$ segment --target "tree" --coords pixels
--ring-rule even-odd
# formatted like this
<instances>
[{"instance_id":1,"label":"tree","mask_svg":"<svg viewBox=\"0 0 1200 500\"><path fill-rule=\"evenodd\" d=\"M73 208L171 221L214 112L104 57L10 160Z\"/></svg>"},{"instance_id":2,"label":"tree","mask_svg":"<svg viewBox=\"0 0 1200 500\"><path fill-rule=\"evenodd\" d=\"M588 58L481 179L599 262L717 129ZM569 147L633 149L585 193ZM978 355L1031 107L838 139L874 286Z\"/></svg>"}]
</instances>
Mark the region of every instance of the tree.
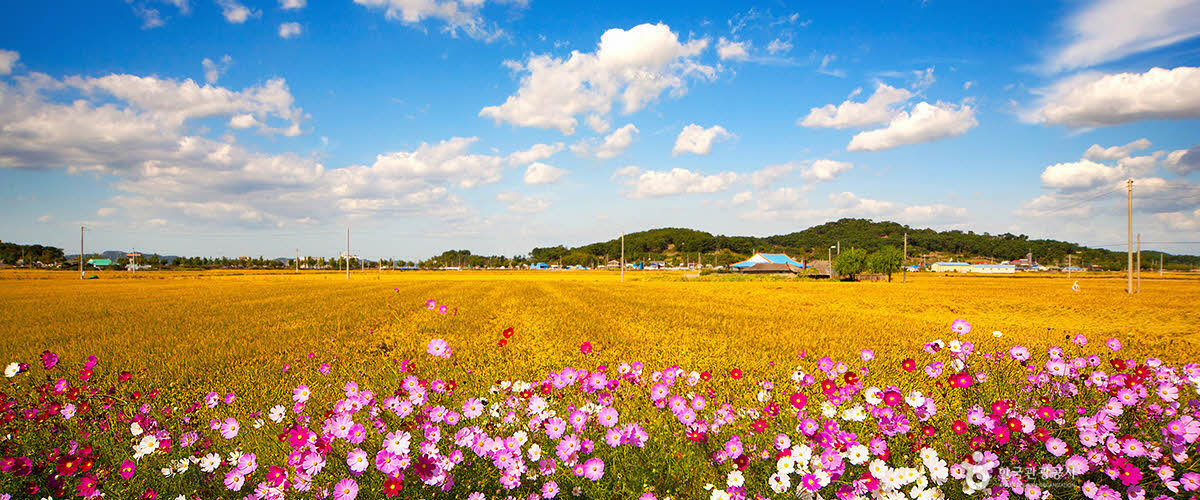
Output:
<instances>
[{"instance_id":1,"label":"tree","mask_svg":"<svg viewBox=\"0 0 1200 500\"><path fill-rule=\"evenodd\" d=\"M901 270L903 266L903 253L895 247L890 245L882 248L878 251L871 254L867 260L867 266L872 273L887 274L889 283L891 280L892 274Z\"/></svg>"},{"instance_id":2,"label":"tree","mask_svg":"<svg viewBox=\"0 0 1200 500\"><path fill-rule=\"evenodd\" d=\"M857 248L844 251L834 259L833 266L836 273L840 276L845 276L850 279L854 279L856 275L861 273L865 270L866 266L867 253L865 249Z\"/></svg>"}]
</instances>

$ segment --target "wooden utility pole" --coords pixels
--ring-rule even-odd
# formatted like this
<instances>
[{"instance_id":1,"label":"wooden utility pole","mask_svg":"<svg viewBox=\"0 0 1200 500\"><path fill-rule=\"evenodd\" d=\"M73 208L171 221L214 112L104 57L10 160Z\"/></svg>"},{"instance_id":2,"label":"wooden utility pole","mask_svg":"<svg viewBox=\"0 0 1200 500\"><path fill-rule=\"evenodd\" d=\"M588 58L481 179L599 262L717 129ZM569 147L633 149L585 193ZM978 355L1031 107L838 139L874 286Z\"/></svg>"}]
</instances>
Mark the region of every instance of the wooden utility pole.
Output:
<instances>
[{"instance_id":1,"label":"wooden utility pole","mask_svg":"<svg viewBox=\"0 0 1200 500\"><path fill-rule=\"evenodd\" d=\"M623 283L624 272L625 268L625 241L624 234L622 231L621 238L621 272L620 270L621 282Z\"/></svg>"},{"instance_id":2,"label":"wooden utility pole","mask_svg":"<svg viewBox=\"0 0 1200 500\"><path fill-rule=\"evenodd\" d=\"M346 279L349 280L350 278L350 264L349 260L350 256L350 229L348 225L346 235L346 254L345 258L346 264Z\"/></svg>"},{"instance_id":3,"label":"wooden utility pole","mask_svg":"<svg viewBox=\"0 0 1200 500\"><path fill-rule=\"evenodd\" d=\"M81 226L80 231L81 238L80 239L81 244L79 257L80 259L80 280L84 279L84 226Z\"/></svg>"},{"instance_id":4,"label":"wooden utility pole","mask_svg":"<svg viewBox=\"0 0 1200 500\"><path fill-rule=\"evenodd\" d=\"M299 274L299 266L298 247L296 250L296 257L295 261L296 269L296 274Z\"/></svg>"},{"instance_id":5,"label":"wooden utility pole","mask_svg":"<svg viewBox=\"0 0 1200 500\"><path fill-rule=\"evenodd\" d=\"M1140 294L1140 272L1141 268L1140 261L1141 254L1140 247L1140 232L1137 235L1137 281L1136 292Z\"/></svg>"},{"instance_id":6,"label":"wooden utility pole","mask_svg":"<svg viewBox=\"0 0 1200 500\"><path fill-rule=\"evenodd\" d=\"M906 283L907 269L907 234L905 231L904 236L904 248L903 271L903 280L902 282Z\"/></svg>"},{"instance_id":7,"label":"wooden utility pole","mask_svg":"<svg viewBox=\"0 0 1200 500\"><path fill-rule=\"evenodd\" d=\"M1160 278L1164 277L1163 276L1163 252L1162 254L1160 250Z\"/></svg>"},{"instance_id":8,"label":"wooden utility pole","mask_svg":"<svg viewBox=\"0 0 1200 500\"><path fill-rule=\"evenodd\" d=\"M1068 260L1068 264L1067 268L1068 272L1068 277L1070 280L1072 271L1071 266L1071 254L1067 254Z\"/></svg>"},{"instance_id":9,"label":"wooden utility pole","mask_svg":"<svg viewBox=\"0 0 1200 500\"><path fill-rule=\"evenodd\" d=\"M1128 236L1127 259L1127 293L1130 294L1134 293L1133 274L1133 241L1132 218L1132 209L1133 205L1132 201L1133 179L1127 180L1127 205L1128 209L1127 220Z\"/></svg>"}]
</instances>

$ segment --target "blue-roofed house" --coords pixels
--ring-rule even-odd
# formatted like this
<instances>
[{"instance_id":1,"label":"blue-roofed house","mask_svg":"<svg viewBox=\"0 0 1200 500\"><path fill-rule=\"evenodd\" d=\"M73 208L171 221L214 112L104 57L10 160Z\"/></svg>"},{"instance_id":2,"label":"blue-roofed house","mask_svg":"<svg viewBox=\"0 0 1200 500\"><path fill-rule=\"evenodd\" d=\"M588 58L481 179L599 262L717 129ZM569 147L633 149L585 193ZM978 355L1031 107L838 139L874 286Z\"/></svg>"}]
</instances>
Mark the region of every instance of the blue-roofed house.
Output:
<instances>
[{"instance_id":1,"label":"blue-roofed house","mask_svg":"<svg viewBox=\"0 0 1200 500\"><path fill-rule=\"evenodd\" d=\"M936 262L929 267L932 272L971 272L971 264L964 262Z\"/></svg>"},{"instance_id":2,"label":"blue-roofed house","mask_svg":"<svg viewBox=\"0 0 1200 500\"><path fill-rule=\"evenodd\" d=\"M530 267L532 269L537 269L542 270L549 269L550 266L547 263L541 262L535 264Z\"/></svg>"},{"instance_id":3,"label":"blue-roofed house","mask_svg":"<svg viewBox=\"0 0 1200 500\"><path fill-rule=\"evenodd\" d=\"M785 254L767 254L756 252L754 255L744 261L733 264L730 267L740 272L747 273L780 273L785 272L798 273L803 271L806 265L796 261Z\"/></svg>"}]
</instances>

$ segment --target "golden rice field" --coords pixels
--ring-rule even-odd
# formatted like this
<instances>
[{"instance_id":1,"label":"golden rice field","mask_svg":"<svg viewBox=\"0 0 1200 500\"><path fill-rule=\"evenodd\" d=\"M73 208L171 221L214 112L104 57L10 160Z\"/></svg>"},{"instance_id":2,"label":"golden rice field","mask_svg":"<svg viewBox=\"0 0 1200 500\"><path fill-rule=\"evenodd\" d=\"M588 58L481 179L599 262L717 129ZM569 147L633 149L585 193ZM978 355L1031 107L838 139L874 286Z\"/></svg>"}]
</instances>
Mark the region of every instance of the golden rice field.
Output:
<instances>
[{"instance_id":1,"label":"golden rice field","mask_svg":"<svg viewBox=\"0 0 1200 500\"><path fill-rule=\"evenodd\" d=\"M910 275L907 283L856 283L771 279L738 280L667 273L565 272L426 272L284 273L190 272L108 273L83 282L73 273L0 271L0 364L6 367L0 390L0 498L254 498L322 498L617 499L868 498L1008 498L1009 492L1029 498L1161 498L1200 490L1200 457L1193 456L1200 433L1200 276L1182 275L1142 279L1140 295L1128 296L1119 277L1089 275L1074 292L1065 276L998 277Z\"/></svg>"},{"instance_id":2,"label":"golden rice field","mask_svg":"<svg viewBox=\"0 0 1200 500\"><path fill-rule=\"evenodd\" d=\"M902 358L932 339L950 340L948 325L959 317L972 322L977 333L1003 332L1005 344L1021 343L1032 349L1063 343L1069 334L1119 338L1131 353L1152 353L1169 361L1195 360L1200 352L1200 278L1183 275L1161 280L1143 277L1140 295L1124 294L1124 279L1082 279L1080 292L1072 292L1066 277L960 277L910 273L907 283L851 283L808 281L688 281L677 273L629 272L622 284L617 272L353 272L348 282L341 273L150 272L135 276L112 272L97 280L79 281L74 273L7 273L0 275L0 360L24 359L50 348L68 359L97 353L117 365L163 373L171 379L201 377L239 380L310 352L351 358L342 360L364 370L384 361L420 352L430 337L443 337L466 359L481 364L477 373L503 370L505 377L536 375L576 355L581 342L590 341L604 358L653 360L721 370L733 365L752 368L788 360L798 351L851 355L864 348ZM439 315L424 308L428 299L457 308L457 314ZM499 332L512 326L518 334L506 348L498 349Z\"/></svg>"}]
</instances>

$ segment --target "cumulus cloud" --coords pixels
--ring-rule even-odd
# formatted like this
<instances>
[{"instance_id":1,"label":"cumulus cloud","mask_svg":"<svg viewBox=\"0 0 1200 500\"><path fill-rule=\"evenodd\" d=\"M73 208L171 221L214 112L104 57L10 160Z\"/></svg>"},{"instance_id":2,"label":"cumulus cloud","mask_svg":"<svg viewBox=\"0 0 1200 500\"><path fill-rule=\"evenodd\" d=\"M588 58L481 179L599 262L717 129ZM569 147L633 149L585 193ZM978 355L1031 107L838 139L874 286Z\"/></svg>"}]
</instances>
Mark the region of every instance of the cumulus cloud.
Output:
<instances>
[{"instance_id":1,"label":"cumulus cloud","mask_svg":"<svg viewBox=\"0 0 1200 500\"><path fill-rule=\"evenodd\" d=\"M1173 151L1168 154L1165 162L1165 166L1174 171L1179 175L1186 175L1193 172L1200 172L1200 144L1185 150L1179 150Z\"/></svg>"},{"instance_id":2,"label":"cumulus cloud","mask_svg":"<svg viewBox=\"0 0 1200 500\"><path fill-rule=\"evenodd\" d=\"M9 50L0 49L0 75L6 75L11 74L13 68L20 57L18 52Z\"/></svg>"},{"instance_id":3,"label":"cumulus cloud","mask_svg":"<svg viewBox=\"0 0 1200 500\"><path fill-rule=\"evenodd\" d=\"M1049 87L1038 91L1041 96L1037 109L1026 114L1025 120L1074 128L1106 126L1148 120L1200 118L1200 67L1178 67L1173 69L1153 68L1143 73L1128 73L1110 74L1086 73L1064 79Z\"/></svg>"},{"instance_id":4,"label":"cumulus cloud","mask_svg":"<svg viewBox=\"0 0 1200 500\"><path fill-rule=\"evenodd\" d=\"M300 35L302 31L302 26L296 22L287 22L285 23L281 23L278 30L278 33L281 38L288 39L293 38Z\"/></svg>"},{"instance_id":5,"label":"cumulus cloud","mask_svg":"<svg viewBox=\"0 0 1200 500\"><path fill-rule=\"evenodd\" d=\"M594 132L600 134L607 133L611 128L610 122L600 115L592 114L587 117L586 122L587 126Z\"/></svg>"},{"instance_id":6,"label":"cumulus cloud","mask_svg":"<svg viewBox=\"0 0 1200 500\"><path fill-rule=\"evenodd\" d=\"M564 149L564 144L560 142L552 144L535 144L527 150L514 152L508 156L508 161L510 165L524 165L549 158Z\"/></svg>"},{"instance_id":7,"label":"cumulus cloud","mask_svg":"<svg viewBox=\"0 0 1200 500\"><path fill-rule=\"evenodd\" d=\"M961 135L977 125L974 113L974 108L967 104L958 105L940 102L936 104L921 102L915 105L911 112L899 112L884 128L862 132L853 137L847 148L852 151L877 151L905 145L924 143Z\"/></svg>"},{"instance_id":8,"label":"cumulus cloud","mask_svg":"<svg viewBox=\"0 0 1200 500\"><path fill-rule=\"evenodd\" d=\"M631 166L618 170L616 176L632 189L624 193L627 197L639 199L688 194L705 194L723 191L734 185L739 177L736 173L730 172L708 175L681 168L674 168L670 170L645 170Z\"/></svg>"},{"instance_id":9,"label":"cumulus cloud","mask_svg":"<svg viewBox=\"0 0 1200 500\"><path fill-rule=\"evenodd\" d=\"M97 210L96 215L100 217L107 217L112 215L116 213L118 209L114 207L102 207Z\"/></svg>"},{"instance_id":10,"label":"cumulus cloud","mask_svg":"<svg viewBox=\"0 0 1200 500\"><path fill-rule=\"evenodd\" d=\"M306 5L306 0L279 0L280 9L289 10L303 9Z\"/></svg>"},{"instance_id":11,"label":"cumulus cloud","mask_svg":"<svg viewBox=\"0 0 1200 500\"><path fill-rule=\"evenodd\" d=\"M855 102L848 99L836 107L832 103L819 108L812 108L807 116L799 120L797 124L807 127L824 127L840 129L860 127L888 123L897 112L896 106L906 101L913 96L912 92L902 88L895 88L880 82L873 94L864 102Z\"/></svg>"},{"instance_id":12,"label":"cumulus cloud","mask_svg":"<svg viewBox=\"0 0 1200 500\"><path fill-rule=\"evenodd\" d=\"M718 42L717 51L718 55L721 60L732 60L745 61L749 56L748 48L750 42L737 42L721 37Z\"/></svg>"},{"instance_id":13,"label":"cumulus cloud","mask_svg":"<svg viewBox=\"0 0 1200 500\"><path fill-rule=\"evenodd\" d=\"M526 127L555 128L566 134L573 134L578 121L576 116L584 114L607 115L615 102L620 102L626 114L642 109L665 92L678 96L686 93L688 78L713 79L716 69L697 62L696 58L708 45L707 39L693 40L683 43L666 24L642 24L627 30L616 28L604 32L594 53L573 51L568 58L562 59L547 55L532 55L524 63L511 61L506 64L522 75L520 89L500 105L484 107L479 116Z\"/></svg>"},{"instance_id":14,"label":"cumulus cloud","mask_svg":"<svg viewBox=\"0 0 1200 500\"><path fill-rule=\"evenodd\" d=\"M1067 191L1074 191L1090 189L1103 185L1113 185L1125 177L1124 172L1116 167L1100 164L1086 159L1075 162L1068 162L1051 165L1045 168L1041 175L1042 184L1047 187Z\"/></svg>"},{"instance_id":15,"label":"cumulus cloud","mask_svg":"<svg viewBox=\"0 0 1200 500\"><path fill-rule=\"evenodd\" d=\"M418 25L428 19L435 19L444 23L443 31L455 37L460 30L473 39L492 41L503 35L503 31L483 18L479 11L487 0L354 0L355 3L371 9L380 9L384 11L386 20L399 20L405 24ZM514 1L515 4L524 5L526 1Z\"/></svg>"},{"instance_id":16,"label":"cumulus cloud","mask_svg":"<svg viewBox=\"0 0 1200 500\"><path fill-rule=\"evenodd\" d=\"M1151 142L1146 137L1121 146L1104 147L1098 144L1094 144L1085 151L1084 158L1089 160L1100 161L1117 160L1130 157L1135 152L1144 150L1151 146Z\"/></svg>"},{"instance_id":17,"label":"cumulus cloud","mask_svg":"<svg viewBox=\"0 0 1200 500\"><path fill-rule=\"evenodd\" d=\"M943 224L964 220L967 216L966 209L941 204L925 205L904 205L893 202L862 198L850 192L829 194L829 201L833 208L831 212L839 217L883 218L906 223L936 223Z\"/></svg>"},{"instance_id":18,"label":"cumulus cloud","mask_svg":"<svg viewBox=\"0 0 1200 500\"><path fill-rule=\"evenodd\" d=\"M568 171L550 165L538 162L534 162L527 167L524 177L524 182L531 185L542 184L547 184L555 182L565 175Z\"/></svg>"},{"instance_id":19,"label":"cumulus cloud","mask_svg":"<svg viewBox=\"0 0 1200 500\"><path fill-rule=\"evenodd\" d=\"M231 56L227 54L217 61L206 58L202 60L202 65L204 70L205 80L208 84L216 84L221 76L227 71L232 64L233 60Z\"/></svg>"},{"instance_id":20,"label":"cumulus cloud","mask_svg":"<svg viewBox=\"0 0 1200 500\"><path fill-rule=\"evenodd\" d=\"M1185 231L1189 232L1200 231L1200 207L1195 210L1189 212L1183 211L1154 214L1154 218L1165 225L1169 229L1177 231Z\"/></svg>"},{"instance_id":21,"label":"cumulus cloud","mask_svg":"<svg viewBox=\"0 0 1200 500\"><path fill-rule=\"evenodd\" d=\"M497 194L497 200L505 204L509 211L520 213L536 213L546 210L550 204L548 200L535 198L523 195L513 192L502 192Z\"/></svg>"},{"instance_id":22,"label":"cumulus cloud","mask_svg":"<svg viewBox=\"0 0 1200 500\"><path fill-rule=\"evenodd\" d=\"M747 176L746 181L756 187L762 188L770 185L784 178L798 167L793 163L770 165L759 170L751 173Z\"/></svg>"},{"instance_id":23,"label":"cumulus cloud","mask_svg":"<svg viewBox=\"0 0 1200 500\"><path fill-rule=\"evenodd\" d=\"M701 155L709 155L714 143L731 137L730 133L718 124L706 129L696 124L689 124L683 128L677 138L671 154L675 156L685 153L691 153Z\"/></svg>"},{"instance_id":24,"label":"cumulus cloud","mask_svg":"<svg viewBox=\"0 0 1200 500\"><path fill-rule=\"evenodd\" d=\"M772 190L761 191L753 195L748 192L737 193L734 198L735 205L745 206L748 208L738 215L743 219L764 221L783 220L799 220L814 216L816 212L808 208L808 188L780 187Z\"/></svg>"},{"instance_id":25,"label":"cumulus cloud","mask_svg":"<svg viewBox=\"0 0 1200 500\"><path fill-rule=\"evenodd\" d=\"M236 0L217 0L218 5L221 7L223 16L229 23L236 24L240 24L244 23L249 19L261 16L261 11L250 9Z\"/></svg>"},{"instance_id":26,"label":"cumulus cloud","mask_svg":"<svg viewBox=\"0 0 1200 500\"><path fill-rule=\"evenodd\" d=\"M630 147L635 140L639 130L632 124L628 124L610 133L600 141L582 141L571 146L571 151L580 156L590 156L600 159L608 159L618 156Z\"/></svg>"},{"instance_id":27,"label":"cumulus cloud","mask_svg":"<svg viewBox=\"0 0 1200 500\"><path fill-rule=\"evenodd\" d=\"M100 173L116 193L97 214L110 215L120 210L132 215L131 224L161 224L269 227L305 225L353 216L375 215L420 216L422 220L450 223L466 220L474 211L452 191L497 182L509 160L506 156L471 153L476 137L457 137L378 155L373 163L328 169L314 156L291 153L265 154L242 147L228 131L242 126L268 131L264 122L300 120L303 116L281 79L239 91L185 81L129 75L54 78L39 74L0 84L0 168L33 168ZM194 123L214 117L228 118L229 130L209 130ZM64 103L58 96L65 92L74 100Z\"/></svg>"},{"instance_id":28,"label":"cumulus cloud","mask_svg":"<svg viewBox=\"0 0 1200 500\"><path fill-rule=\"evenodd\" d=\"M1124 58L1128 56L1171 45L1200 36L1200 0L1170 0L1135 2L1123 0L1100 0L1083 6L1071 15L1064 28L1069 42L1050 53L1042 65L1044 70L1054 72L1074 70Z\"/></svg>"},{"instance_id":29,"label":"cumulus cloud","mask_svg":"<svg viewBox=\"0 0 1200 500\"><path fill-rule=\"evenodd\" d=\"M823 159L815 161L802 169L801 175L806 181L813 182L825 182L835 180L837 176L853 167L852 163Z\"/></svg>"}]
</instances>

